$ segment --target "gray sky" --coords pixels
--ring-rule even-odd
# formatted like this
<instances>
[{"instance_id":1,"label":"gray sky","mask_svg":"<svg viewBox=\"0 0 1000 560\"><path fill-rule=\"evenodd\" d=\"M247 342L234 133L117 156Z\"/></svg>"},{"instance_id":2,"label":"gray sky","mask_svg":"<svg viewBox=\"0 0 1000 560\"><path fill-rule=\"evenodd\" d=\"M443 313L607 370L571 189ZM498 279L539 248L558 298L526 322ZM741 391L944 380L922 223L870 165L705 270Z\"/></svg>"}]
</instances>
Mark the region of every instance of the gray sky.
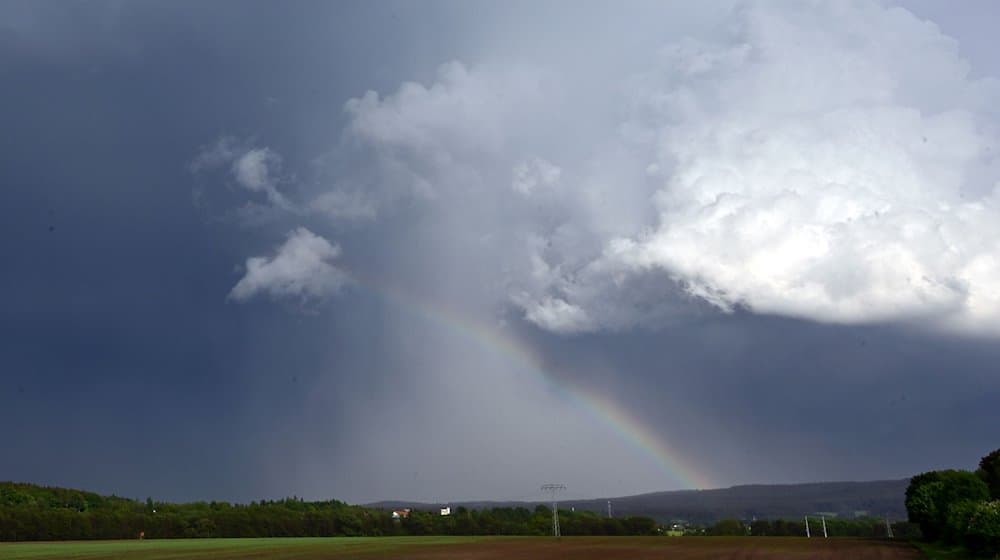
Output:
<instances>
[{"instance_id":1,"label":"gray sky","mask_svg":"<svg viewBox=\"0 0 1000 560\"><path fill-rule=\"evenodd\" d=\"M691 3L297 2L7 2L0 5L0 117L3 131L0 309L0 422L13 428L0 458L0 478L72 486L136 497L247 500L288 495L355 500L536 499L541 482L562 481L576 498L734 484L904 477L933 467L968 467L998 444L1000 281L1000 86L992 2L719 2L696 8Z\"/></svg>"}]
</instances>

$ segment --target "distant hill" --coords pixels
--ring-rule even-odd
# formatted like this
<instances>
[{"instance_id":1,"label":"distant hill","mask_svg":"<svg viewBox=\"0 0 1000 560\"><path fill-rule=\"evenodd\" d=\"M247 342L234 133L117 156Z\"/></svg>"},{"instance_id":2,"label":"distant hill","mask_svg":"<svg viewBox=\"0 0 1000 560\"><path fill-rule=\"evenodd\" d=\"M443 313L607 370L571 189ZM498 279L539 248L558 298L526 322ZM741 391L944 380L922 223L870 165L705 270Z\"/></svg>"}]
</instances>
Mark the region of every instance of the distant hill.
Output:
<instances>
[{"instance_id":1,"label":"distant hill","mask_svg":"<svg viewBox=\"0 0 1000 560\"><path fill-rule=\"evenodd\" d=\"M904 495L909 479L859 482L829 482L779 485L744 485L721 489L669 491L611 498L560 501L560 508L572 508L605 513L610 499L616 516L638 515L652 517L662 522L680 519L699 524L706 524L727 518L750 519L796 519L808 513L826 512L841 517L853 517L861 514L900 520L906 518ZM431 510L446 505L479 509L487 507L533 507L541 502L503 502L475 501L438 504L397 501L383 501L366 505L377 508L396 509L406 507Z\"/></svg>"}]
</instances>

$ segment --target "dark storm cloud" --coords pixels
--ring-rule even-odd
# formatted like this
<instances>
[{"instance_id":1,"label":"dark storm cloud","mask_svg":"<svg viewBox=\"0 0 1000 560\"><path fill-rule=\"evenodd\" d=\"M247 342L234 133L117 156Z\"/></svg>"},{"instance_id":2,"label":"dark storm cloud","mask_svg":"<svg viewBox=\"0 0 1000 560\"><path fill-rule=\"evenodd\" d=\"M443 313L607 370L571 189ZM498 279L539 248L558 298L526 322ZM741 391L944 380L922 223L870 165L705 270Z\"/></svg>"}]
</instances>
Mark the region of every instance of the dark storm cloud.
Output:
<instances>
[{"instance_id":1,"label":"dark storm cloud","mask_svg":"<svg viewBox=\"0 0 1000 560\"><path fill-rule=\"evenodd\" d=\"M192 204L192 182L186 166L195 147L222 131L270 133L281 119L263 98L285 91L270 85L288 83L258 41L275 20L258 12L243 29L228 26L240 11L127 5L92 6L32 3L6 6L16 17L4 18L3 90L0 96L5 131L3 240L4 360L3 422L22 431L3 460L3 477L68 484L124 493L159 493L167 497L251 497L264 492L284 493L281 487L259 488L255 479L253 436L268 428L246 404L257 389L254 380L270 372L249 361L244 349L258 339L269 340L283 357L279 376L286 387L315 368L305 360L327 345L316 332L305 341L285 312L274 313L266 329L249 328L248 312L224 303L234 281L233 265L244 260L244 245L256 234L222 227ZM266 418L279 426L288 415L281 402ZM226 473L245 469L248 476L237 482ZM260 245L271 243L265 232Z\"/></svg>"},{"instance_id":2,"label":"dark storm cloud","mask_svg":"<svg viewBox=\"0 0 1000 560\"><path fill-rule=\"evenodd\" d=\"M861 327L825 326L784 319L744 316L712 318L675 327L610 336L589 336L578 339L547 339L544 346L551 368L586 386L615 395L642 411L641 415L667 432L681 433L690 438L690 450L727 481L766 482L904 477L916 470L942 467L949 462L972 465L985 449L995 445L996 402L1000 395L1000 384L993 372L998 355L995 343L937 336L889 325Z\"/></svg>"},{"instance_id":3,"label":"dark storm cloud","mask_svg":"<svg viewBox=\"0 0 1000 560\"><path fill-rule=\"evenodd\" d=\"M726 4L696 10L653 4L621 10L602 5L455 3L127 3L77 4L30 2L0 8L0 115L4 124L0 245L5 273L0 278L0 421L19 430L0 458L0 478L72 485L139 497L249 499L290 494L347 498L523 498L546 479L563 479L580 495L614 494L679 487L683 482L558 390L601 393L669 442L677 455L705 470L717 483L894 477L931 467L966 466L991 447L998 419L995 340L917 329L912 321L838 326L749 313L742 303L785 314L766 289L748 290L730 315L677 288L690 261L662 260L658 242L677 247L655 198L665 166L640 129L658 93L683 94L656 82L664 50L686 34L725 39L733 13ZM949 16L941 28L956 38L975 78L996 74L987 32L964 19ZM191 164L227 137L234 151L212 169ZM964 249L979 251L987 232L962 221ZM958 122L943 129L958 147L980 141ZM833 307L801 305L790 314L830 321ZM711 44L702 53L724 66L730 44ZM941 38L897 13L905 32ZM608 252L614 239L632 240L632 254ZM992 277L988 267L974 268L969 287ZM946 103L978 110L972 100L941 94ZM953 69L956 58L923 69Z\"/></svg>"}]
</instances>

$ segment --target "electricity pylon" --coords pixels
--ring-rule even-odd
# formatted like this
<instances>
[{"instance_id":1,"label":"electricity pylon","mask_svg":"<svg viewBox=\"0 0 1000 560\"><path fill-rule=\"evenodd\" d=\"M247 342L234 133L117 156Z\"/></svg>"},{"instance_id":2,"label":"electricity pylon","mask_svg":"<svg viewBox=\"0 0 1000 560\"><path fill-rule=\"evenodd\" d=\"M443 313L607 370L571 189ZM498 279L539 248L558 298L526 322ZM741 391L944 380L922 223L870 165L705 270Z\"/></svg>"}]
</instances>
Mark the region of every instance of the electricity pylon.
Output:
<instances>
[{"instance_id":1,"label":"electricity pylon","mask_svg":"<svg viewBox=\"0 0 1000 560\"><path fill-rule=\"evenodd\" d=\"M558 516L558 505L557 496L558 492L566 490L566 486L562 484L545 484L540 487L542 491L549 493L552 504L553 520L553 537L561 537L560 532Z\"/></svg>"}]
</instances>

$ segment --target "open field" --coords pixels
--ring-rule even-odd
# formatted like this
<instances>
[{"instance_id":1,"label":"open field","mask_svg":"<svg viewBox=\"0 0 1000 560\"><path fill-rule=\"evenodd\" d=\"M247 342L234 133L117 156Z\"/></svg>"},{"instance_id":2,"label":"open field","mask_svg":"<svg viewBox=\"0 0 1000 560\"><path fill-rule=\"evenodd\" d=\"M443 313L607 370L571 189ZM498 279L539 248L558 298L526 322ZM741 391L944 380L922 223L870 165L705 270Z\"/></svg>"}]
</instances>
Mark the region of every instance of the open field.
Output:
<instances>
[{"instance_id":1,"label":"open field","mask_svg":"<svg viewBox=\"0 0 1000 560\"><path fill-rule=\"evenodd\" d=\"M541 537L376 537L366 538L183 539L177 540L16 543L0 543L0 560L69 558L80 559L169 559L174 560L264 558L307 560L315 559L398 558L428 560L467 558L478 560L571 558L584 560L613 558L699 560L704 559L820 559L899 560L923 558L917 550L905 543L841 538L819 539L768 537L565 537L560 540Z\"/></svg>"},{"instance_id":2,"label":"open field","mask_svg":"<svg viewBox=\"0 0 1000 560\"><path fill-rule=\"evenodd\" d=\"M927 560L968 560L973 558L962 546L950 546L934 543L916 542L915 545L922 553Z\"/></svg>"}]
</instances>

